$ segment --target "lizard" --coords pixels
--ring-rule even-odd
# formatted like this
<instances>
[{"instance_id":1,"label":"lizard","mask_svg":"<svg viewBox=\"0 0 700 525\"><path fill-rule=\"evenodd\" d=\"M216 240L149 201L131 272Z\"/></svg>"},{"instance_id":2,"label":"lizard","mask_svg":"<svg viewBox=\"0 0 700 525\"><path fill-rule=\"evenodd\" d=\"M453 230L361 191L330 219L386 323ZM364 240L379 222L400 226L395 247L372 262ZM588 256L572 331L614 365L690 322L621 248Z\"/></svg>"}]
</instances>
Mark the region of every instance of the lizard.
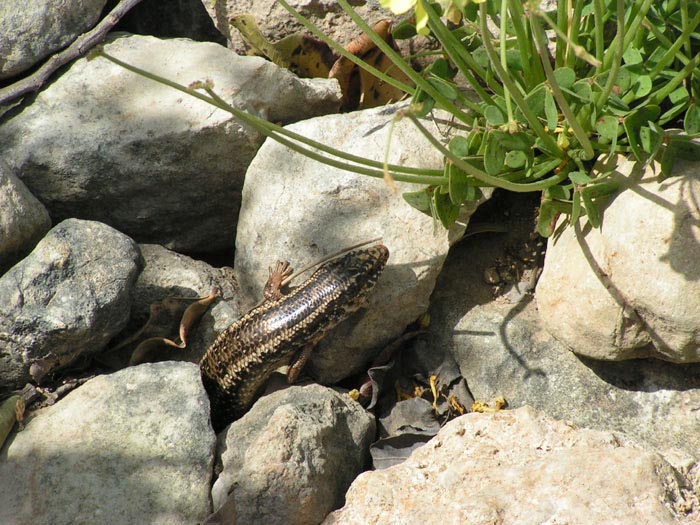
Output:
<instances>
[{"instance_id":1,"label":"lizard","mask_svg":"<svg viewBox=\"0 0 700 525\"><path fill-rule=\"evenodd\" d=\"M212 424L217 433L248 410L273 372L280 367L292 363L288 371L288 382L293 383L308 359L313 348L327 332L365 304L367 297L385 266L390 253L383 244L351 251L322 265L305 281L286 295L281 292L282 280L293 272L287 262L278 262L275 268L271 267L262 302L223 331L210 346L200 362L201 378L211 401Z\"/></svg>"}]
</instances>

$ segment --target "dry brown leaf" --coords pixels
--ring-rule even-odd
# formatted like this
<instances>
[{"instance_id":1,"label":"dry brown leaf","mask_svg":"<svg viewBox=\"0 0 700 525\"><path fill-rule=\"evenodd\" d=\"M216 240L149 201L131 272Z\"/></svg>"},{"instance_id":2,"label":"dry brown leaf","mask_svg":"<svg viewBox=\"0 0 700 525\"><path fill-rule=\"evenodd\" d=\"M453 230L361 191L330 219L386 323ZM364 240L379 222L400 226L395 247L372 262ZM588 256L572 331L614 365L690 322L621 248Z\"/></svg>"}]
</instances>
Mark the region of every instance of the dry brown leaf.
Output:
<instances>
[{"instance_id":1,"label":"dry brown leaf","mask_svg":"<svg viewBox=\"0 0 700 525\"><path fill-rule=\"evenodd\" d=\"M187 307L182 317L180 325L179 336L182 343L182 348L186 347L187 340L187 336L191 329L199 320L206 311L211 303L219 294L219 289L214 288L209 295L198 299L192 304Z\"/></svg>"},{"instance_id":2,"label":"dry brown leaf","mask_svg":"<svg viewBox=\"0 0 700 525\"><path fill-rule=\"evenodd\" d=\"M343 95L343 102L342 109L346 111L374 107L397 101L406 96L403 91L377 78L344 57L340 57L333 66L329 74L329 78L336 78L340 84ZM407 84L411 83L407 76L399 69L392 62L370 39L366 34L362 34L346 46L346 50L381 71L395 79ZM391 20L384 19L377 22L372 29L393 48L397 50L391 34Z\"/></svg>"},{"instance_id":3,"label":"dry brown leaf","mask_svg":"<svg viewBox=\"0 0 700 525\"><path fill-rule=\"evenodd\" d=\"M305 78L328 78L329 71L336 58L329 46L323 42L312 37L301 33L292 34L276 42L269 41L262 33L255 19L250 14L241 14L230 18L230 24L239 31L243 39L250 48L249 53L265 57L277 65L290 70L300 77Z\"/></svg>"},{"instance_id":4,"label":"dry brown leaf","mask_svg":"<svg viewBox=\"0 0 700 525\"><path fill-rule=\"evenodd\" d=\"M185 297L166 297L161 301L150 306L148 319L144 325L133 334L109 350L114 351L133 344L141 340L131 354L129 361L130 366L146 362L150 362L167 358L172 348L186 349L188 335L219 293L218 289L213 289L209 295L197 298ZM171 338L168 334L174 331L173 320L179 316L178 335ZM183 301L193 301L183 312Z\"/></svg>"}]
</instances>

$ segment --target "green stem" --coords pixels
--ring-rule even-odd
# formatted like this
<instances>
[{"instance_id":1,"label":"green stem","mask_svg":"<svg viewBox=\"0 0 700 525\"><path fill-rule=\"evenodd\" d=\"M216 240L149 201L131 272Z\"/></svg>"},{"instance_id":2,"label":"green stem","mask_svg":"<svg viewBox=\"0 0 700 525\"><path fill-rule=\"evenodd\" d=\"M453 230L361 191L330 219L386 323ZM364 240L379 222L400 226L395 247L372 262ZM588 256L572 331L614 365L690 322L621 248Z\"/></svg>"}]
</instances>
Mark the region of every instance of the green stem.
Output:
<instances>
[{"instance_id":1,"label":"green stem","mask_svg":"<svg viewBox=\"0 0 700 525\"><path fill-rule=\"evenodd\" d=\"M646 16L653 0L644 0L642 3L638 0L633 3L639 8L635 15L630 22L629 26L625 30L624 25L624 4L622 11L622 22L620 22L620 8L618 0L617 18L618 16L618 29L617 33L609 46L612 50L621 47L623 51L628 47L631 41L635 36ZM616 58L615 53L607 52L603 59L603 66L602 70L605 71L611 68L613 62ZM620 23L622 23L623 29L620 31Z\"/></svg>"},{"instance_id":2,"label":"green stem","mask_svg":"<svg viewBox=\"0 0 700 525\"><path fill-rule=\"evenodd\" d=\"M382 169L366 168L345 162L338 161L327 157L311 149L302 147L296 143L284 137L285 134L276 131L277 126L273 124L263 120L267 124L260 132L279 143L300 154L324 164L340 169L351 172L376 178L385 178L387 174L396 181L423 184L438 184L448 180L444 177L439 177L415 175L407 175L385 171L384 163L377 162ZM236 109L229 105L209 88L204 88L211 97L215 105L233 114L238 113L238 119L252 127L258 118ZM323 148L318 148L327 153L333 148L317 143ZM341 155L336 156L344 157L348 155L340 151Z\"/></svg>"},{"instance_id":3,"label":"green stem","mask_svg":"<svg viewBox=\"0 0 700 525\"><path fill-rule=\"evenodd\" d=\"M545 34L537 17L533 15L530 19L532 30L538 49L544 71L555 99L565 118L582 147L588 161L594 157L594 151L587 135L566 100L557 82L549 60L549 54Z\"/></svg>"},{"instance_id":4,"label":"green stem","mask_svg":"<svg viewBox=\"0 0 700 525\"><path fill-rule=\"evenodd\" d=\"M492 97L481 85L471 72L474 71L488 86L494 93L502 93L502 87L488 78L487 74L480 65L476 63L464 46L445 26L435 11L428 5L423 5L429 20L429 28L442 45L443 49L454 63L462 74L482 100L490 105L494 104Z\"/></svg>"},{"instance_id":5,"label":"green stem","mask_svg":"<svg viewBox=\"0 0 700 525\"><path fill-rule=\"evenodd\" d=\"M597 68L597 74L599 73L602 66L602 62L604 57L604 26L605 22L603 14L603 0L593 0L594 22L594 29L593 27L595 44L595 57L599 64Z\"/></svg>"},{"instance_id":6,"label":"green stem","mask_svg":"<svg viewBox=\"0 0 700 525\"><path fill-rule=\"evenodd\" d=\"M203 95L194 89L188 88L165 78L124 62L100 50L100 55L118 65L143 77L168 86L230 113L239 121L252 127L261 133L303 154L329 165L350 171L379 178L384 176L384 162L374 161L340 151L302 136L284 128L231 106L209 89L205 88L210 96ZM408 168L392 164L388 167L398 172L390 174L396 181L424 184L435 184L444 179L442 170L429 170L418 168ZM287 137L339 158L358 163L360 166L344 163L324 157L310 149L301 147L286 139ZM370 166L365 169L361 165Z\"/></svg>"},{"instance_id":7,"label":"green stem","mask_svg":"<svg viewBox=\"0 0 700 525\"><path fill-rule=\"evenodd\" d=\"M674 76L670 81L659 90L654 93L649 100L649 104L659 104L673 91L678 87L682 81L691 74L696 67L700 66L700 54L694 57L694 59L690 61L678 72Z\"/></svg>"},{"instance_id":8,"label":"green stem","mask_svg":"<svg viewBox=\"0 0 700 525\"><path fill-rule=\"evenodd\" d=\"M546 13L540 10L536 10L536 15L542 18L558 36L557 41L557 52L559 49L559 42L566 42L576 56L584 60L593 66L598 67L600 64L598 60L588 52L580 45L572 41L566 33L561 29L560 24L555 24ZM565 64L557 58L554 64L558 67ZM567 3L563 0L559 3Z\"/></svg>"},{"instance_id":9,"label":"green stem","mask_svg":"<svg viewBox=\"0 0 700 525\"><path fill-rule=\"evenodd\" d=\"M509 0L509 6L510 16L516 36L517 46L523 66L523 71L525 80L525 84L529 90L541 83L544 79L544 74L541 68L539 61L535 61L531 58L535 55L533 45L526 26L523 22L526 18L520 0Z\"/></svg>"},{"instance_id":10,"label":"green stem","mask_svg":"<svg viewBox=\"0 0 700 525\"><path fill-rule=\"evenodd\" d=\"M507 181L500 178L489 175L485 172L475 167L454 154L427 131L414 115L408 115L419 130L434 147L443 155L464 172L487 185L515 192L526 192L542 190L560 182L566 178L566 174L559 173L547 179L532 183L516 183ZM561 163L557 158L551 161L543 163L541 170L537 175L541 176L556 168Z\"/></svg>"},{"instance_id":11,"label":"green stem","mask_svg":"<svg viewBox=\"0 0 700 525\"><path fill-rule=\"evenodd\" d=\"M571 20L570 30L571 32L570 36L571 48L567 54L566 60L566 65L574 70L575 64L575 60L578 55L576 50L584 49L578 42L582 20L581 19L581 14L584 2L580 0L576 0L574 4L574 8ZM592 59L595 58L590 55Z\"/></svg>"},{"instance_id":12,"label":"green stem","mask_svg":"<svg viewBox=\"0 0 700 525\"><path fill-rule=\"evenodd\" d=\"M688 24L687 20L680 37L676 41L672 43L661 33L662 40L657 36L665 45L670 45L667 50L649 74L652 80L670 64L674 59L678 58L683 64L687 65L689 60L683 53L679 53L679 49L690 42L690 35L700 23L700 10ZM658 33L653 26L649 24L651 30L656 34Z\"/></svg>"},{"instance_id":13,"label":"green stem","mask_svg":"<svg viewBox=\"0 0 700 525\"><path fill-rule=\"evenodd\" d=\"M499 33L500 40L499 44L501 65L508 75L507 52L506 44L507 42L507 23L508 19L507 14L507 0L501 0L501 24ZM507 113L507 121L510 123L514 121L514 117L513 112L511 98L508 90L504 90L504 96Z\"/></svg>"},{"instance_id":14,"label":"green stem","mask_svg":"<svg viewBox=\"0 0 700 525\"><path fill-rule=\"evenodd\" d=\"M613 53L608 52L605 56L604 65L608 56L612 56L612 66L608 72L608 77L605 85L602 91L595 100L597 111L600 111L607 101L617 79L617 73L621 65L622 57L624 50L624 0L617 0L617 34L615 38L617 42Z\"/></svg>"},{"instance_id":15,"label":"green stem","mask_svg":"<svg viewBox=\"0 0 700 525\"><path fill-rule=\"evenodd\" d=\"M564 58L565 50L568 39L566 35L567 19L567 0L560 0L556 2L557 6L557 22L555 25L546 13L541 13L541 7L537 5L536 12L538 15L543 17L550 26L557 34L555 53L555 67L560 67L565 63Z\"/></svg>"},{"instance_id":16,"label":"green stem","mask_svg":"<svg viewBox=\"0 0 700 525\"><path fill-rule=\"evenodd\" d=\"M519 89L501 66L498 58L491 42L491 35L487 27L486 18L487 12L485 3L481 3L479 6L480 29L484 46L494 69L507 90L509 91L516 104L527 120L531 128L546 145L549 150L555 152L560 158L564 158L564 153L553 138L552 136L545 132L543 127L522 96Z\"/></svg>"},{"instance_id":17,"label":"green stem","mask_svg":"<svg viewBox=\"0 0 700 525\"><path fill-rule=\"evenodd\" d=\"M688 8L688 4L687 0L681 0L680 6L681 10L682 28L682 32L685 33L688 26L688 15L689 17ZM688 56L692 53L690 41L686 39L684 47L685 47L685 52Z\"/></svg>"}]
</instances>

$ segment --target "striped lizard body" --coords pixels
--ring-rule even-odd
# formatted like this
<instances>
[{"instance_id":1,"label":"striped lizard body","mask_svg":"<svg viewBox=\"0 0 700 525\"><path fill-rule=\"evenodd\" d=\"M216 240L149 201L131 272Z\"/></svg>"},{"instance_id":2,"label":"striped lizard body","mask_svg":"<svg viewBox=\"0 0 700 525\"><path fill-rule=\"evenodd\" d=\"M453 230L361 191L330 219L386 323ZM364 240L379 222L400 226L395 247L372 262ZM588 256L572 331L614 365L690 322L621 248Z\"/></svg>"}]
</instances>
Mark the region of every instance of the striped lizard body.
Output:
<instances>
[{"instance_id":1,"label":"striped lizard body","mask_svg":"<svg viewBox=\"0 0 700 525\"><path fill-rule=\"evenodd\" d=\"M286 295L271 292L273 298L254 308L221 333L207 351L200 363L202 379L211 401L213 426L217 432L247 411L268 379L276 369L298 358L297 364L290 368L289 379L291 383L301 369L314 345L330 330L362 306L387 262L389 251L383 244L352 251L319 267L306 281ZM274 279L271 273L269 284Z\"/></svg>"}]
</instances>

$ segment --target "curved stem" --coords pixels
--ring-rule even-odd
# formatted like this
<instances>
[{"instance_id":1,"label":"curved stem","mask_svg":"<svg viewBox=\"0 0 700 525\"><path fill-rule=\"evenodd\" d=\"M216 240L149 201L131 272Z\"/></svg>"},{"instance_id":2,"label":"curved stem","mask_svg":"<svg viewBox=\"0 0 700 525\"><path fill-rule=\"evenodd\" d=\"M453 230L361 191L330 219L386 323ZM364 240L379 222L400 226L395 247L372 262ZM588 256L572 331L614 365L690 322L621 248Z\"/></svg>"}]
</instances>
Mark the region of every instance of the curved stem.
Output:
<instances>
[{"instance_id":1,"label":"curved stem","mask_svg":"<svg viewBox=\"0 0 700 525\"><path fill-rule=\"evenodd\" d=\"M472 71L481 78L484 83L495 93L502 94L503 92L502 86L493 81L482 67L474 60L461 42L449 31L433 8L420 0L428 17L429 24L428 25L431 31L442 44L442 48L448 55L472 87L484 102L493 105L494 103L490 94L485 90L471 73Z\"/></svg>"},{"instance_id":2,"label":"curved stem","mask_svg":"<svg viewBox=\"0 0 700 525\"><path fill-rule=\"evenodd\" d=\"M654 93L650 100L650 103L655 104L661 103L667 96L679 86L681 82L693 72L693 70L700 66L700 55L696 55L693 59L686 64L680 71L676 73L672 79L662 88Z\"/></svg>"},{"instance_id":3,"label":"curved stem","mask_svg":"<svg viewBox=\"0 0 700 525\"><path fill-rule=\"evenodd\" d=\"M414 115L408 114L409 117L421 132L438 151L463 171L474 178L491 186L517 192L527 192L545 189L566 179L567 173L563 171L547 179L538 181L533 183L516 183L504 180L500 178L492 176L466 162L452 153L425 129ZM543 163L541 170L536 174L542 176L555 168L561 163L559 159L552 159L554 160Z\"/></svg>"},{"instance_id":4,"label":"curved stem","mask_svg":"<svg viewBox=\"0 0 700 525\"><path fill-rule=\"evenodd\" d=\"M507 54L506 42L507 38L507 24L508 20L507 13L507 0L501 0L501 24L499 32L499 38L500 59L502 68L508 73ZM514 121L511 97L508 90L504 90L504 96L507 113L507 122L510 123Z\"/></svg>"},{"instance_id":5,"label":"curved stem","mask_svg":"<svg viewBox=\"0 0 700 525\"><path fill-rule=\"evenodd\" d=\"M100 50L98 53L105 58L122 67L135 73L178 90L230 113L238 120L252 127L261 133L304 155L326 164L349 171L378 178L384 178L384 163L379 161L373 161L332 148L302 136L284 128L231 106L218 96L206 85L201 87L208 91L209 96L203 95L197 91L124 62ZM392 164L388 166L392 170L391 175L396 181L424 184L439 184L445 181L442 170L433 170L417 168L408 168ZM302 147L288 139L305 144L315 149L357 164L351 164L328 158L311 149Z\"/></svg>"}]
</instances>

